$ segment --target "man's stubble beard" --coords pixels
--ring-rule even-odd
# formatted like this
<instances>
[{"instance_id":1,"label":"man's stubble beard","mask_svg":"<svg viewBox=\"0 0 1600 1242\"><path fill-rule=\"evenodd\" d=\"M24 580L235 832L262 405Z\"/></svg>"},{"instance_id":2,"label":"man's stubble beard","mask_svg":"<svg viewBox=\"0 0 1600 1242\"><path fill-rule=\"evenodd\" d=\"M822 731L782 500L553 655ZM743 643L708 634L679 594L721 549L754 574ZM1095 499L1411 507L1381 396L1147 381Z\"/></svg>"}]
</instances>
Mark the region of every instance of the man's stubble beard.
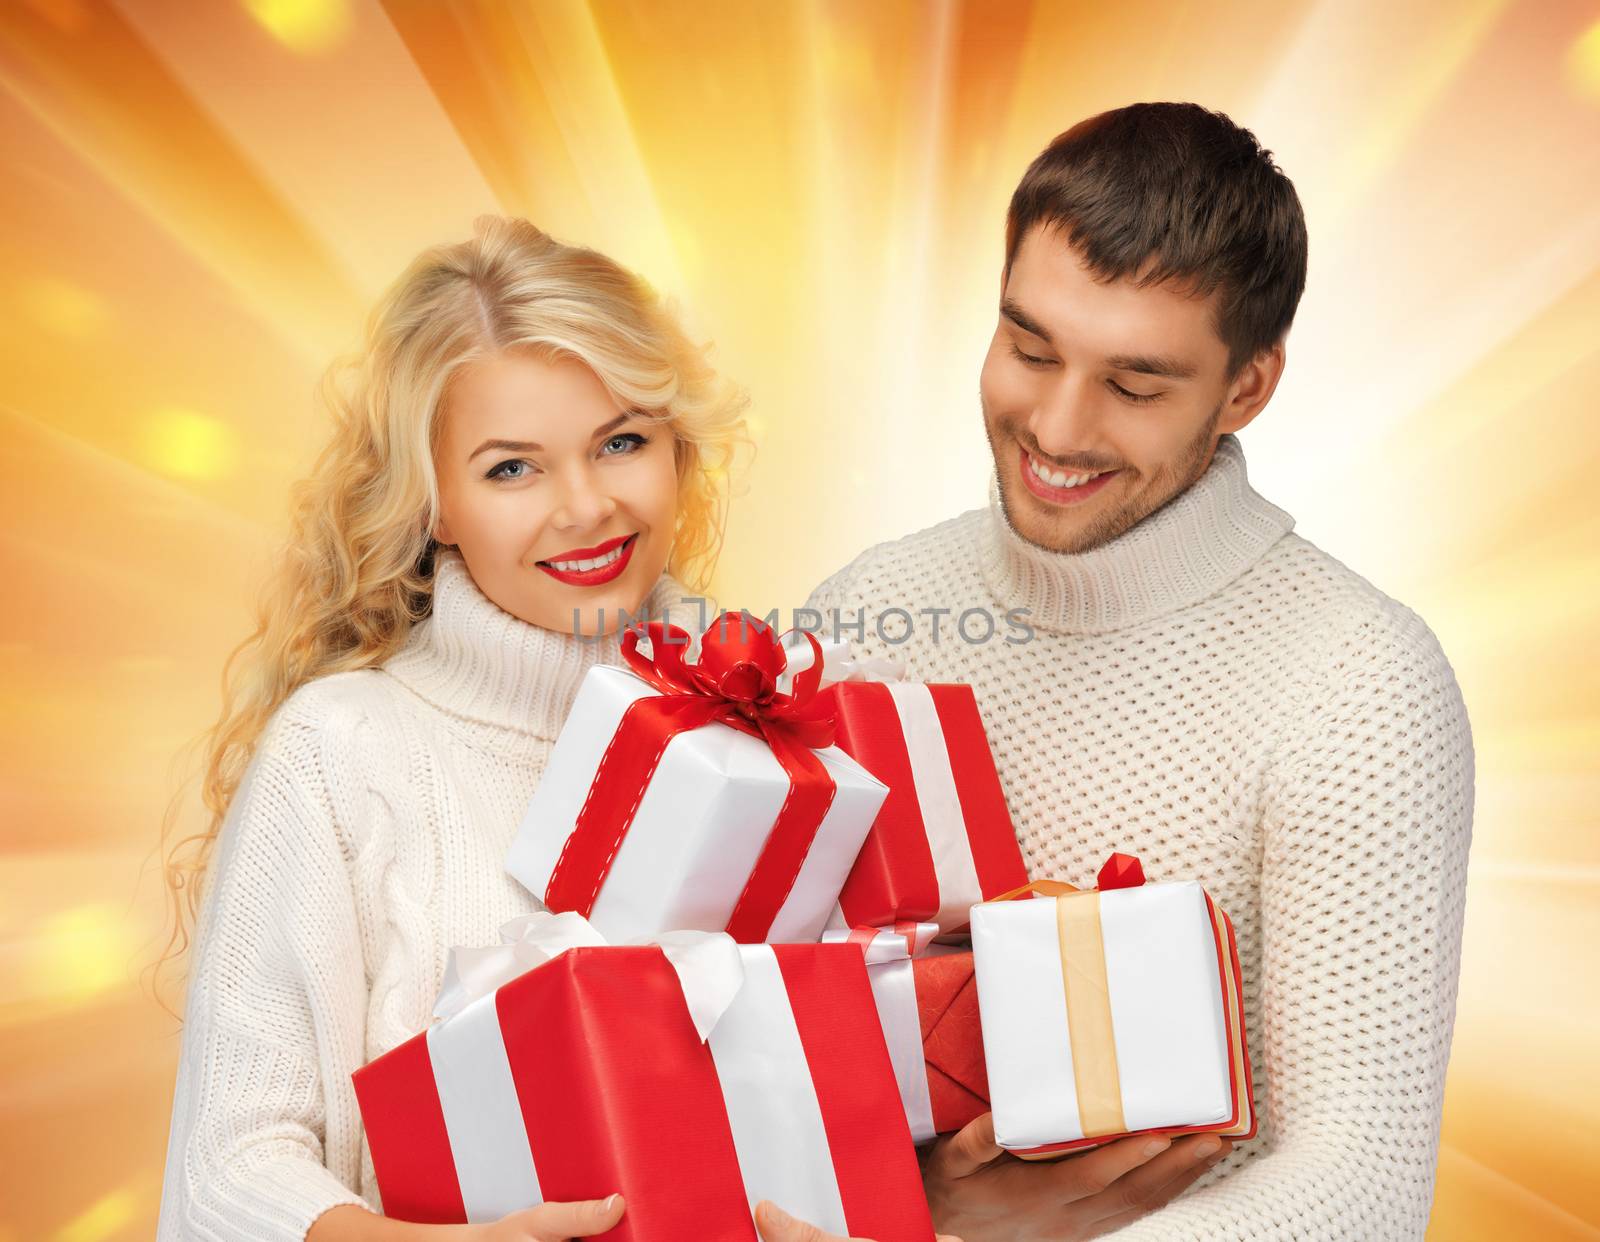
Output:
<instances>
[{"instance_id":1,"label":"man's stubble beard","mask_svg":"<svg viewBox=\"0 0 1600 1242\"><path fill-rule=\"evenodd\" d=\"M985 429L1001 482L1000 493L1002 508L1012 527L1032 542L1051 551L1066 554L1078 554L1091 551L1115 539L1184 493L1206 470L1212 450L1215 431L1222 409L1220 403L1176 461L1163 466L1140 491L1120 506L1095 517L1086 528L1072 533L1064 529L1040 532L1042 539L1017 524L1006 486L1007 473L1000 470L994 432L980 393L980 406L983 410ZM1021 443L1002 428L1009 452Z\"/></svg>"}]
</instances>

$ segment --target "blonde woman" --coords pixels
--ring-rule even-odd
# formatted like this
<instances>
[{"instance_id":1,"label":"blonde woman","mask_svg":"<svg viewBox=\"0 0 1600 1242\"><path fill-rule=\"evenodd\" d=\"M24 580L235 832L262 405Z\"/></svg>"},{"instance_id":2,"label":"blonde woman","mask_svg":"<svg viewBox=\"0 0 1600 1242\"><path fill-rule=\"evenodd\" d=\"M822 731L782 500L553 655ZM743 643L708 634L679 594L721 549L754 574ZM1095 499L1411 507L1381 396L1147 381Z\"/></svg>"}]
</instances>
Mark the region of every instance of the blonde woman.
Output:
<instances>
[{"instance_id":1,"label":"blonde woman","mask_svg":"<svg viewBox=\"0 0 1600 1242\"><path fill-rule=\"evenodd\" d=\"M503 870L504 853L586 669L618 658L619 619L666 612L693 629L700 609L689 603L719 549L726 468L743 437L742 407L646 286L600 253L558 243L523 220L484 217L471 240L425 251L373 311L362 352L329 372L333 436L295 496L290 540L252 636L230 658L224 712L209 737L203 792L211 824L172 852L178 950L195 930L158 1237L273 1242L416 1238L533 1241L600 1234L622 1219L624 1203L545 1204L488 1225L420 1226L380 1217L350 1072L427 1026L450 946L492 942L498 924L539 907ZM769 1237L806 1236L796 1223L773 1225Z\"/></svg>"}]
</instances>

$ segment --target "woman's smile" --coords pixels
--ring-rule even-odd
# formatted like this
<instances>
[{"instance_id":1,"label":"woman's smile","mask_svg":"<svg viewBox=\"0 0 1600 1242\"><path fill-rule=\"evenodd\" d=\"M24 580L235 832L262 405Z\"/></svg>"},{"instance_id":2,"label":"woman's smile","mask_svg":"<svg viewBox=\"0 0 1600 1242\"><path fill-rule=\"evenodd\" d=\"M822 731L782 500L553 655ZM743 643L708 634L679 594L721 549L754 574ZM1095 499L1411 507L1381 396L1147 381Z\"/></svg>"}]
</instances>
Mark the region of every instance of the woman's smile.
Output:
<instances>
[{"instance_id":1,"label":"woman's smile","mask_svg":"<svg viewBox=\"0 0 1600 1242\"><path fill-rule=\"evenodd\" d=\"M638 531L628 535L614 538L594 547L574 549L563 553L559 556L536 562L537 567L563 583L578 586L602 585L615 579L626 569L638 537Z\"/></svg>"}]
</instances>

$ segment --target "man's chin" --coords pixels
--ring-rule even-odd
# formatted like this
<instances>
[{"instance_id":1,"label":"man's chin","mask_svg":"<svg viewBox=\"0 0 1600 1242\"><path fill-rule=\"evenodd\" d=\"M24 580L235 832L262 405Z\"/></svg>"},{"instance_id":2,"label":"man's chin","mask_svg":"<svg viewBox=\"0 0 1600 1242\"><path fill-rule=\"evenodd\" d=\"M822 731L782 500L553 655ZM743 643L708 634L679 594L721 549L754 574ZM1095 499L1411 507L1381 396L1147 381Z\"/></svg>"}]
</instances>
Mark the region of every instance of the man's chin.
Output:
<instances>
[{"instance_id":1,"label":"man's chin","mask_svg":"<svg viewBox=\"0 0 1600 1242\"><path fill-rule=\"evenodd\" d=\"M1092 502L1081 510L1055 505L1037 496L1014 474L1003 479L1000 488L1003 508L1012 527L1027 541L1047 551L1062 554L1076 554L1089 551L1115 536L1105 531L1107 524L1102 516L1091 514Z\"/></svg>"}]
</instances>

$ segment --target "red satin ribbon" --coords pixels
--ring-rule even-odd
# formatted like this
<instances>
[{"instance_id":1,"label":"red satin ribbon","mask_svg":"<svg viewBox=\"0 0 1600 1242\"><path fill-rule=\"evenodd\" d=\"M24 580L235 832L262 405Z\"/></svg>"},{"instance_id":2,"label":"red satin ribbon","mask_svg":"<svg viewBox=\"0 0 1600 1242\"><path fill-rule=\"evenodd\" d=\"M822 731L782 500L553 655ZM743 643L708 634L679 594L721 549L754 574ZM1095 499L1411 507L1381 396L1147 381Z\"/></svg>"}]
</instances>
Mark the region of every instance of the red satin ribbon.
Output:
<instances>
[{"instance_id":1,"label":"red satin ribbon","mask_svg":"<svg viewBox=\"0 0 1600 1242\"><path fill-rule=\"evenodd\" d=\"M814 636L805 634L814 651L811 665L794 677L792 693L778 693L775 685L787 662L773 630L751 615L723 613L703 633L698 663L685 662L689 633L659 620L648 622L651 656L638 652L639 629L631 627L622 637L622 654L633 671L662 694L635 700L626 710L598 766L590 791L552 872L544 900L548 909L589 915L668 742L676 735L718 721L764 740L789 777L789 791L725 930L738 941L762 942L790 892L837 790L814 751L834 743L834 718L816 694L822 673L821 649Z\"/></svg>"}]
</instances>

